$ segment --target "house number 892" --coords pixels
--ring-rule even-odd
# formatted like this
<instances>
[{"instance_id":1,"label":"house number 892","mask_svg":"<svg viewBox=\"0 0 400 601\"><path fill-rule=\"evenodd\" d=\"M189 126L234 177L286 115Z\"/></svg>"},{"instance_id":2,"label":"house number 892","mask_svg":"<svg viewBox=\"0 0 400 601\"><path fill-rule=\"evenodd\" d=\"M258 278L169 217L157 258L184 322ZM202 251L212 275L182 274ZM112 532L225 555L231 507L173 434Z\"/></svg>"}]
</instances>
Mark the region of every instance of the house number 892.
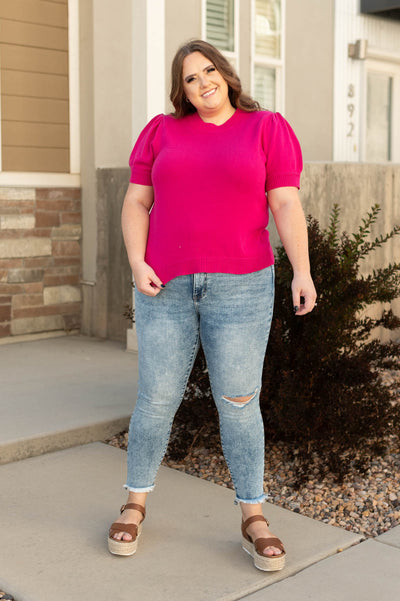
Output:
<instances>
[{"instance_id":1,"label":"house number 892","mask_svg":"<svg viewBox=\"0 0 400 601\"><path fill-rule=\"evenodd\" d=\"M355 125L353 119L355 111L355 105L352 99L354 98L355 92L354 85L350 84L348 87L348 91L347 96L348 100L347 107L348 116L347 131L347 137L353 137L354 133L354 129Z\"/></svg>"}]
</instances>

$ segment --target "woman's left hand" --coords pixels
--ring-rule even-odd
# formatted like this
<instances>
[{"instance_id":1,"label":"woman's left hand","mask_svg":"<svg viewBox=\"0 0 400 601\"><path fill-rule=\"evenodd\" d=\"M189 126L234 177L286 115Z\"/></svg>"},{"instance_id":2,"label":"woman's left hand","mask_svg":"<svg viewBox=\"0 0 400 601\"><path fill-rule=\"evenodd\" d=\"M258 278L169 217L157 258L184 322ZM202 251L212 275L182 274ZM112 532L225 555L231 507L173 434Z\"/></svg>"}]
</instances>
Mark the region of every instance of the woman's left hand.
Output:
<instances>
[{"instance_id":1,"label":"woman's left hand","mask_svg":"<svg viewBox=\"0 0 400 601\"><path fill-rule=\"evenodd\" d=\"M292 293L293 305L295 313L298 316L304 315L312 311L316 303L317 294L310 274L296 274L295 272L292 282ZM303 297L304 302L301 304L301 297Z\"/></svg>"}]
</instances>

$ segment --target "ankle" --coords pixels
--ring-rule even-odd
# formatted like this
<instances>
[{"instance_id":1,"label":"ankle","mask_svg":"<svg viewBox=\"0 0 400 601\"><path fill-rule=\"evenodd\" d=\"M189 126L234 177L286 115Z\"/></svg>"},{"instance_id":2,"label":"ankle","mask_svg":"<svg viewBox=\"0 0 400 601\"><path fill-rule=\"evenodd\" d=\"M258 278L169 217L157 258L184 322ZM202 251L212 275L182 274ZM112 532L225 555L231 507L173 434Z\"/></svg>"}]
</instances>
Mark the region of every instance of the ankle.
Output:
<instances>
[{"instance_id":1,"label":"ankle","mask_svg":"<svg viewBox=\"0 0 400 601\"><path fill-rule=\"evenodd\" d=\"M262 506L260 503L255 504L247 503L240 503L242 514L243 521L245 521L249 518L258 515L263 515Z\"/></svg>"}]
</instances>

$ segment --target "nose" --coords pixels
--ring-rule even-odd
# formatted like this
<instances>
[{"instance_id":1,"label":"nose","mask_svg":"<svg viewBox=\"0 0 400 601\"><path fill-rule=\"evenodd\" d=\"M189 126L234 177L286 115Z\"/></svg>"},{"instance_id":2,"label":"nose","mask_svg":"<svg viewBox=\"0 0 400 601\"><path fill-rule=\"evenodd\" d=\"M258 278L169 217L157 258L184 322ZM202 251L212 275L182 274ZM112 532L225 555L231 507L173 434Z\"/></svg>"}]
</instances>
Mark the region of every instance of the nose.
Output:
<instances>
[{"instance_id":1,"label":"nose","mask_svg":"<svg viewBox=\"0 0 400 601\"><path fill-rule=\"evenodd\" d=\"M208 78L207 74L204 73L199 76L200 87L206 87L208 84Z\"/></svg>"}]
</instances>

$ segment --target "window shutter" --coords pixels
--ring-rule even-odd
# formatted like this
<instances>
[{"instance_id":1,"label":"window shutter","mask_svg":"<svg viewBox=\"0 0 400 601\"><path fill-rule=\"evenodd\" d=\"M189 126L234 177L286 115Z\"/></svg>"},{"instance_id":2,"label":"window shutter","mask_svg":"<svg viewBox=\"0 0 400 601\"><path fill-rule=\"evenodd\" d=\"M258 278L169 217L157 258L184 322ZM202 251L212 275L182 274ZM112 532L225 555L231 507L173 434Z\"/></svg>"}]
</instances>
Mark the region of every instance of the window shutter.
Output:
<instances>
[{"instance_id":1,"label":"window shutter","mask_svg":"<svg viewBox=\"0 0 400 601\"><path fill-rule=\"evenodd\" d=\"M281 17L281 0L256 0L255 9L255 50L256 54L265 57L276 58L280 58Z\"/></svg>"},{"instance_id":2,"label":"window shutter","mask_svg":"<svg viewBox=\"0 0 400 601\"><path fill-rule=\"evenodd\" d=\"M262 65L255 65L254 70L254 97L260 104L263 109L274 111L276 110L275 92L276 86L276 74L275 69L266 67Z\"/></svg>"},{"instance_id":3,"label":"window shutter","mask_svg":"<svg viewBox=\"0 0 400 601\"><path fill-rule=\"evenodd\" d=\"M206 35L208 41L222 51L227 51L234 52L234 0L207 0L206 11Z\"/></svg>"}]
</instances>

